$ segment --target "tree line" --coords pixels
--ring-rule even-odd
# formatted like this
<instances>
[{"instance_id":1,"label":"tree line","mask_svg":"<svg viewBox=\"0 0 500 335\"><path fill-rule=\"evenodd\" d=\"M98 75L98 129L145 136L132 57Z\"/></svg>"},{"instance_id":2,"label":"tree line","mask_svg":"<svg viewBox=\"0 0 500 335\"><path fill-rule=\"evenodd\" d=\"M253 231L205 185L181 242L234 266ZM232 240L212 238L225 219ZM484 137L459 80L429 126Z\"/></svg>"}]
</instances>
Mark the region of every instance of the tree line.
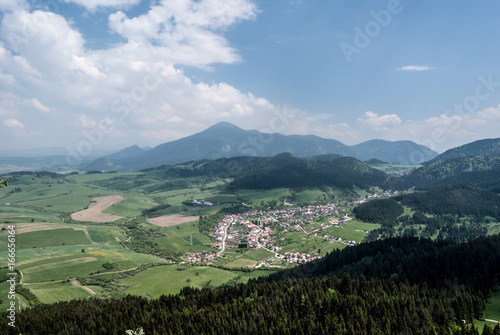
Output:
<instances>
[{"instance_id":1,"label":"tree line","mask_svg":"<svg viewBox=\"0 0 500 335\"><path fill-rule=\"evenodd\" d=\"M76 300L48 305L42 304L18 313L16 321L18 327L16 332L5 328L0 329L0 334L123 334L125 330L143 327L146 334L383 334L480 334L470 323L483 317L486 297L500 277L500 235L495 235L464 243L456 243L415 238L396 238L366 243L329 254L323 259L242 284L215 289L199 289L186 287L177 295L170 295L151 300L140 297L128 296L120 300L104 299ZM500 325L494 329L486 328L483 334L500 334Z\"/></svg>"}]
</instances>

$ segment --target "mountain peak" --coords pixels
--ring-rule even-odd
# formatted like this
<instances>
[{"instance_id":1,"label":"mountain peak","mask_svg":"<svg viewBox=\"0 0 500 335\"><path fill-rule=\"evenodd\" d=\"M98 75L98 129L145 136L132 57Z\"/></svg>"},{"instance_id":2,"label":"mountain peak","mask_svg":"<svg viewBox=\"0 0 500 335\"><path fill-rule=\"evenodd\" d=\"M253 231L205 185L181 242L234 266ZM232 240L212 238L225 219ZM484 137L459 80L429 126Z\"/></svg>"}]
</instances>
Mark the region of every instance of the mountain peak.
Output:
<instances>
[{"instance_id":1,"label":"mountain peak","mask_svg":"<svg viewBox=\"0 0 500 335\"><path fill-rule=\"evenodd\" d=\"M220 130L229 130L227 129L236 130L244 130L231 123L223 121L215 124L206 129L205 131L215 130L219 131Z\"/></svg>"}]
</instances>

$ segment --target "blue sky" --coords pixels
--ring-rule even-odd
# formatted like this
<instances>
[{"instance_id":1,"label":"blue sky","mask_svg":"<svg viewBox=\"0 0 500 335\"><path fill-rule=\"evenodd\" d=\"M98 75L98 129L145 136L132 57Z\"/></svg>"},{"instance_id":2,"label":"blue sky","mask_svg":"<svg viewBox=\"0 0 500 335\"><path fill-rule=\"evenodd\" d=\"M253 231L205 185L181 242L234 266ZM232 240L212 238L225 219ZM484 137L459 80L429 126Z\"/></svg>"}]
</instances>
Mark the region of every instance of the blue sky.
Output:
<instances>
[{"instance_id":1,"label":"blue sky","mask_svg":"<svg viewBox=\"0 0 500 335\"><path fill-rule=\"evenodd\" d=\"M0 0L0 150L58 146L85 156L102 149L119 149L130 145L153 146L198 132L220 121L229 121L243 128L288 134L312 134L353 144L376 138L391 140L411 140L439 151L487 137L498 137L500 126L500 25L498 18L500 3L494 0L456 2L412 0L367 1L287 0L174 0L152 1L128 0Z\"/></svg>"}]
</instances>

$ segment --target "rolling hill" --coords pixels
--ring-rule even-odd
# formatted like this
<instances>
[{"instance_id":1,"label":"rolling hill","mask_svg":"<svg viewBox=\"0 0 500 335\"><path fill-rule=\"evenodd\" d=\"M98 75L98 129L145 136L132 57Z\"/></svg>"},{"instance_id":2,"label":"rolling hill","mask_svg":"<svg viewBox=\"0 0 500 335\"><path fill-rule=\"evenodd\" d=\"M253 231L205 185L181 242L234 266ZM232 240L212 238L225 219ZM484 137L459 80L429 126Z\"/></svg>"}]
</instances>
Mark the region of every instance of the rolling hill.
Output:
<instances>
[{"instance_id":1,"label":"rolling hill","mask_svg":"<svg viewBox=\"0 0 500 335\"><path fill-rule=\"evenodd\" d=\"M357 218L367 222L380 223L382 227L369 233L368 239L374 239L398 236L417 236L441 240L445 239L460 242L470 240L478 237L497 232L500 226L500 196L492 192L470 184L462 184L460 185L446 186L423 192L416 192L397 196L387 199L380 199L369 201L358 206L353 211Z\"/></svg>"},{"instance_id":2,"label":"rolling hill","mask_svg":"<svg viewBox=\"0 0 500 335\"><path fill-rule=\"evenodd\" d=\"M387 162L405 165L411 165L420 164L430 159L430 157L435 157L436 153L432 150L424 146L422 146L410 141L395 141L393 142L381 140L370 140L350 147L354 152L354 156L362 160L376 159Z\"/></svg>"},{"instance_id":3,"label":"rolling hill","mask_svg":"<svg viewBox=\"0 0 500 335\"><path fill-rule=\"evenodd\" d=\"M476 141L454 148L448 150L429 161L425 164L430 164L434 163L438 161L449 160L458 158L473 157L500 157L500 137L495 139L485 139Z\"/></svg>"},{"instance_id":4,"label":"rolling hill","mask_svg":"<svg viewBox=\"0 0 500 335\"><path fill-rule=\"evenodd\" d=\"M420 189L428 189L448 185L460 184L465 182L477 185L497 192L500 191L500 139L487 139L474 142L455 148L449 150L433 159L411 173L411 174L404 178L403 187L409 187L414 186Z\"/></svg>"},{"instance_id":5,"label":"rolling hill","mask_svg":"<svg viewBox=\"0 0 500 335\"><path fill-rule=\"evenodd\" d=\"M229 186L236 188L257 189L269 189L281 187L300 188L305 188L331 186L350 189L354 186L365 189L367 189L371 186L378 186L382 187L386 186L387 177L384 173L370 167L366 164L352 157L332 157L324 156L310 159L309 160L298 158L288 153L284 153L264 160L241 172Z\"/></svg>"},{"instance_id":6,"label":"rolling hill","mask_svg":"<svg viewBox=\"0 0 500 335\"><path fill-rule=\"evenodd\" d=\"M197 161L175 166L163 166L152 170L165 177L179 177L208 176L222 178L235 178L227 187L234 189L256 189L291 188L298 189L302 188L335 187L346 189L351 189L355 186L366 189L372 186L387 187L388 178L386 174L354 158L335 155L323 155L306 159L297 157L286 152L270 157L255 157L249 156Z\"/></svg>"}]
</instances>

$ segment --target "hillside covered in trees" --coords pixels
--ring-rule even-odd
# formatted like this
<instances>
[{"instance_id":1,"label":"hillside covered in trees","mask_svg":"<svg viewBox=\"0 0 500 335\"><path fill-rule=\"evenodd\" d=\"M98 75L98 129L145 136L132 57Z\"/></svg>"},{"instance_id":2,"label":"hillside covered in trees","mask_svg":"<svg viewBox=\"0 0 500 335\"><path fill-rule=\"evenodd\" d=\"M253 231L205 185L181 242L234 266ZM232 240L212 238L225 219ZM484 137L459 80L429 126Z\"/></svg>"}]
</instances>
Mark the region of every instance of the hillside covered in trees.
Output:
<instances>
[{"instance_id":1,"label":"hillside covered in trees","mask_svg":"<svg viewBox=\"0 0 500 335\"><path fill-rule=\"evenodd\" d=\"M0 334L122 334L128 329L144 328L145 334L398 334L480 334L470 323L475 319L481 319L484 312L484 301L500 275L500 236L496 235L462 244L407 238L392 239L367 243L330 254L324 259L243 284L215 289L200 289L184 288L179 295L164 296L154 300L131 296L118 300L77 300L49 305L42 305L20 312L17 317L17 333L7 328L0 329ZM482 334L500 334L498 325L494 330L488 327Z\"/></svg>"},{"instance_id":2,"label":"hillside covered in trees","mask_svg":"<svg viewBox=\"0 0 500 335\"><path fill-rule=\"evenodd\" d=\"M465 241L488 234L493 226L498 227L500 222L500 196L494 193L470 184L461 184L459 185L448 186L424 192L417 192L396 196L389 199L373 200L356 207L353 211L357 218L364 221L382 224L381 228L371 231L367 240L397 236L417 236L458 241ZM407 207L410 214L402 215L405 211L403 206Z\"/></svg>"},{"instance_id":3,"label":"hillside covered in trees","mask_svg":"<svg viewBox=\"0 0 500 335\"><path fill-rule=\"evenodd\" d=\"M422 190L428 190L433 188L464 183L471 183L498 193L500 192L500 138L480 140L450 149L431 160L423 163L423 166L416 169L409 175L395 180L393 186L400 189L411 187L415 187Z\"/></svg>"},{"instance_id":4,"label":"hillside covered in trees","mask_svg":"<svg viewBox=\"0 0 500 335\"><path fill-rule=\"evenodd\" d=\"M153 169L142 170L160 179L170 177L186 177L205 176L221 178L235 178L228 186L229 190L242 189L269 189L285 187L298 189L330 186L347 189L351 189L355 186L365 189L375 186L387 188L388 177L384 172L377 170L354 158L335 155L325 155L313 157L306 159L296 157L289 153L284 153L271 157L240 157L198 161L172 166L164 166Z\"/></svg>"},{"instance_id":5,"label":"hillside covered in trees","mask_svg":"<svg viewBox=\"0 0 500 335\"><path fill-rule=\"evenodd\" d=\"M238 175L230 185L232 188L261 189L269 189L282 187L297 188L303 188L331 186L350 189L354 186L367 190L370 186L385 186L387 178L383 172L374 169L354 158L349 157L323 156L313 158L308 160L297 158L290 154L284 153L261 162L261 164L254 166Z\"/></svg>"},{"instance_id":6,"label":"hillside covered in trees","mask_svg":"<svg viewBox=\"0 0 500 335\"><path fill-rule=\"evenodd\" d=\"M500 157L489 157L475 156L473 157L461 157L450 159L431 162L417 169L412 173L401 180L396 182L397 187L402 188L414 186L419 189L430 189L447 185L454 185L464 183L470 183L496 192L500 192Z\"/></svg>"}]
</instances>

